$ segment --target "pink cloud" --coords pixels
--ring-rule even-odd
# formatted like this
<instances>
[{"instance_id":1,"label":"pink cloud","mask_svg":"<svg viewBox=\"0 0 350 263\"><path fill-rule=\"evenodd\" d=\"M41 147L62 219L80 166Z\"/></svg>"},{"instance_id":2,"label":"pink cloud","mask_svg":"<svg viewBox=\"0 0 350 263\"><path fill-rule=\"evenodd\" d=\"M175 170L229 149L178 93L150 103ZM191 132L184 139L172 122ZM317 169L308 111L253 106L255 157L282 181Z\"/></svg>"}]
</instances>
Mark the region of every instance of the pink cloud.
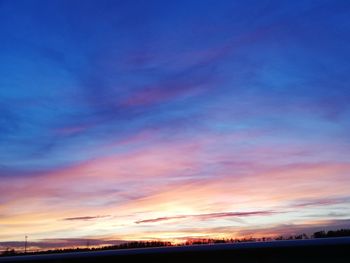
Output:
<instances>
[{"instance_id":1,"label":"pink cloud","mask_svg":"<svg viewBox=\"0 0 350 263\"><path fill-rule=\"evenodd\" d=\"M270 212L269 216L262 216L263 220L270 220L272 224L285 223L282 212L295 212L294 200L316 200L331 198L335 196L346 196L348 192L350 164L339 162L296 163L286 164L280 163L281 155L287 157L294 154L297 149L286 150L276 147L271 149L255 146L246 150L233 147L235 138L254 138L260 134L234 134L219 136L212 134L179 140L160 140L150 132L121 141L124 146L137 144L145 138L150 138L155 141L140 148L125 151L87 161L33 177L11 178L1 184L1 200L7 200L1 204L3 224L17 224L15 232L12 227L6 227L0 237L8 237L21 232L32 231L42 235L46 232L78 233L84 229L85 233L97 234L94 229L104 229L108 234L115 230L114 225L123 225L121 229L123 239L134 237L141 238L145 233L142 229L146 224L154 232L160 226L162 232L157 235L162 238L179 227L173 223L181 219L183 224L201 224L209 229L217 226L216 221L228 221L241 216L248 222L235 222L245 229L256 227L251 219L262 211ZM323 202L329 212L337 212L333 202ZM298 208L299 216L310 210L313 206L306 205ZM92 215L112 215L97 220ZM264 164L264 152L272 161ZM76 218L76 220L66 220L64 225L61 218ZM240 211L219 213L216 211ZM249 155L255 149L257 154ZM46 228L39 229L44 223ZM26 222L32 222L29 227Z\"/></svg>"}]
</instances>

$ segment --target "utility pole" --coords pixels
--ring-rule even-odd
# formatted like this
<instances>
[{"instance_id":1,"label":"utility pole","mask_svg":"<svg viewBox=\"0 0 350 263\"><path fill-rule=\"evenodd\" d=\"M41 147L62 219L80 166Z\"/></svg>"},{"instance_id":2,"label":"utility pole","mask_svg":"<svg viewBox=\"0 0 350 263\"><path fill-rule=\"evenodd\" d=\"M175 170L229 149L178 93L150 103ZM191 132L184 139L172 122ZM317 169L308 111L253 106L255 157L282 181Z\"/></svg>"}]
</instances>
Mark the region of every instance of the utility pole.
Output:
<instances>
[{"instance_id":1,"label":"utility pole","mask_svg":"<svg viewBox=\"0 0 350 263\"><path fill-rule=\"evenodd\" d=\"M26 254L27 250L27 240L28 236L26 234L25 236L25 249L24 253Z\"/></svg>"}]
</instances>

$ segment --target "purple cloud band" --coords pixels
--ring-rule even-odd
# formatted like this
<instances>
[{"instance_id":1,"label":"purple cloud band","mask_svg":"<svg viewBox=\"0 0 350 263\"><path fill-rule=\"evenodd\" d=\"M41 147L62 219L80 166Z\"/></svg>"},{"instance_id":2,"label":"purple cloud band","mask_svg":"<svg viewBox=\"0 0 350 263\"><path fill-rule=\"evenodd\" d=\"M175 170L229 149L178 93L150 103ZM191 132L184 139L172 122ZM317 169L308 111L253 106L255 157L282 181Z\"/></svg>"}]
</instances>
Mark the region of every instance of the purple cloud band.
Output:
<instances>
[{"instance_id":1,"label":"purple cloud band","mask_svg":"<svg viewBox=\"0 0 350 263\"><path fill-rule=\"evenodd\" d=\"M74 221L85 220L83 221L98 219L102 218L109 217L109 215L104 215L102 216L90 216L74 217L65 218L62 220L69 221Z\"/></svg>"},{"instance_id":2,"label":"purple cloud band","mask_svg":"<svg viewBox=\"0 0 350 263\"><path fill-rule=\"evenodd\" d=\"M151 219L140 220L135 222L137 224L148 223L152 223L176 219L195 218L200 219L198 220L203 220L228 217L239 217L256 216L260 215L261 216L270 215L276 213L276 212L268 210L264 210L266 211L260 211L240 212L230 212L210 213L205 214L187 215L182 215L167 217L162 217Z\"/></svg>"}]
</instances>

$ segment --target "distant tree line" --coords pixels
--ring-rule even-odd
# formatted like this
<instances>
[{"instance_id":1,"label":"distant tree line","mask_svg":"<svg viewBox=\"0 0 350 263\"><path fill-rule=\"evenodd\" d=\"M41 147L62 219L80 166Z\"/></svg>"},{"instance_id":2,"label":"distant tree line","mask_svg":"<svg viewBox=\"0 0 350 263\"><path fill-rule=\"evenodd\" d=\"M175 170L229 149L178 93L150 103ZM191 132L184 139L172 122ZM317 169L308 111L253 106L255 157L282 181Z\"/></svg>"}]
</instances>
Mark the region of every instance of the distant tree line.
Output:
<instances>
[{"instance_id":1,"label":"distant tree line","mask_svg":"<svg viewBox=\"0 0 350 263\"><path fill-rule=\"evenodd\" d=\"M8 248L4 251L3 251L1 255L3 256L7 256L16 255L16 253L15 249L12 249Z\"/></svg>"},{"instance_id":2,"label":"distant tree line","mask_svg":"<svg viewBox=\"0 0 350 263\"><path fill-rule=\"evenodd\" d=\"M178 246L191 245L213 244L224 243L256 242L261 242L277 240L293 240L315 238L320 238L343 237L350 236L350 229L339 229L341 230L329 231L320 231L313 233L310 237L304 233L299 235L291 235L286 237L280 236L274 238L268 237L255 238L251 237L250 238L234 239L199 239L188 241L182 244L178 244ZM117 245L107 246L102 247L82 248L76 248L58 249L42 251L26 252L27 255L41 254L62 253L70 252L91 251L107 250L126 249L139 248L160 247L164 247L173 246L172 242L164 241L134 241L132 242L128 242ZM0 254L0 256L4 256L21 255L26 254L22 252L16 252L14 249L8 248Z\"/></svg>"},{"instance_id":3,"label":"distant tree line","mask_svg":"<svg viewBox=\"0 0 350 263\"><path fill-rule=\"evenodd\" d=\"M333 231L331 230L327 232L325 231L319 231L314 233L313 236L315 238L320 238L337 237L343 237L350 236L350 229L339 229L341 230L337 230Z\"/></svg>"},{"instance_id":4,"label":"distant tree line","mask_svg":"<svg viewBox=\"0 0 350 263\"><path fill-rule=\"evenodd\" d=\"M13 249L8 248L0 254L0 256L5 256L20 255L27 254L25 255L44 254L60 253L73 252L96 251L101 250L106 250L125 249L138 248L159 247L172 246L172 243L167 241L131 241L133 242L128 242L117 245L105 246L101 247L83 248L79 247L75 248L53 249L42 251L33 251L25 253L21 252L17 252Z\"/></svg>"},{"instance_id":5,"label":"distant tree line","mask_svg":"<svg viewBox=\"0 0 350 263\"><path fill-rule=\"evenodd\" d=\"M98 248L98 250L113 249L122 249L139 248L158 247L172 246L172 244L171 242L163 241L135 241L133 242L129 242L118 245L102 247L103 248Z\"/></svg>"}]
</instances>

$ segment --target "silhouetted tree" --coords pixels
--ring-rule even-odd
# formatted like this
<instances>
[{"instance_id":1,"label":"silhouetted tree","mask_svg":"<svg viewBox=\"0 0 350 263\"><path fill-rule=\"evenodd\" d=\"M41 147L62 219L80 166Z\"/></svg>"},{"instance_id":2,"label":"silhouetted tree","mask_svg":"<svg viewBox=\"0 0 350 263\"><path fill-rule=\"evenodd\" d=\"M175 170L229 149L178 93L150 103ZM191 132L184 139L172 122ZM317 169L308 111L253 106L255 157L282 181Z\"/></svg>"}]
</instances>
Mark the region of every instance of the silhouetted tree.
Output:
<instances>
[{"instance_id":1,"label":"silhouetted tree","mask_svg":"<svg viewBox=\"0 0 350 263\"><path fill-rule=\"evenodd\" d=\"M8 248L4 251L3 251L2 255L5 256L11 256L16 254L16 253L15 249L12 249Z\"/></svg>"},{"instance_id":2,"label":"silhouetted tree","mask_svg":"<svg viewBox=\"0 0 350 263\"><path fill-rule=\"evenodd\" d=\"M327 237L326 232L324 231L317 231L319 232L315 232L313 235L314 238L323 238Z\"/></svg>"},{"instance_id":3,"label":"silhouetted tree","mask_svg":"<svg viewBox=\"0 0 350 263\"><path fill-rule=\"evenodd\" d=\"M303 238L304 239L309 239L308 235L304 233L302 234Z\"/></svg>"}]
</instances>

